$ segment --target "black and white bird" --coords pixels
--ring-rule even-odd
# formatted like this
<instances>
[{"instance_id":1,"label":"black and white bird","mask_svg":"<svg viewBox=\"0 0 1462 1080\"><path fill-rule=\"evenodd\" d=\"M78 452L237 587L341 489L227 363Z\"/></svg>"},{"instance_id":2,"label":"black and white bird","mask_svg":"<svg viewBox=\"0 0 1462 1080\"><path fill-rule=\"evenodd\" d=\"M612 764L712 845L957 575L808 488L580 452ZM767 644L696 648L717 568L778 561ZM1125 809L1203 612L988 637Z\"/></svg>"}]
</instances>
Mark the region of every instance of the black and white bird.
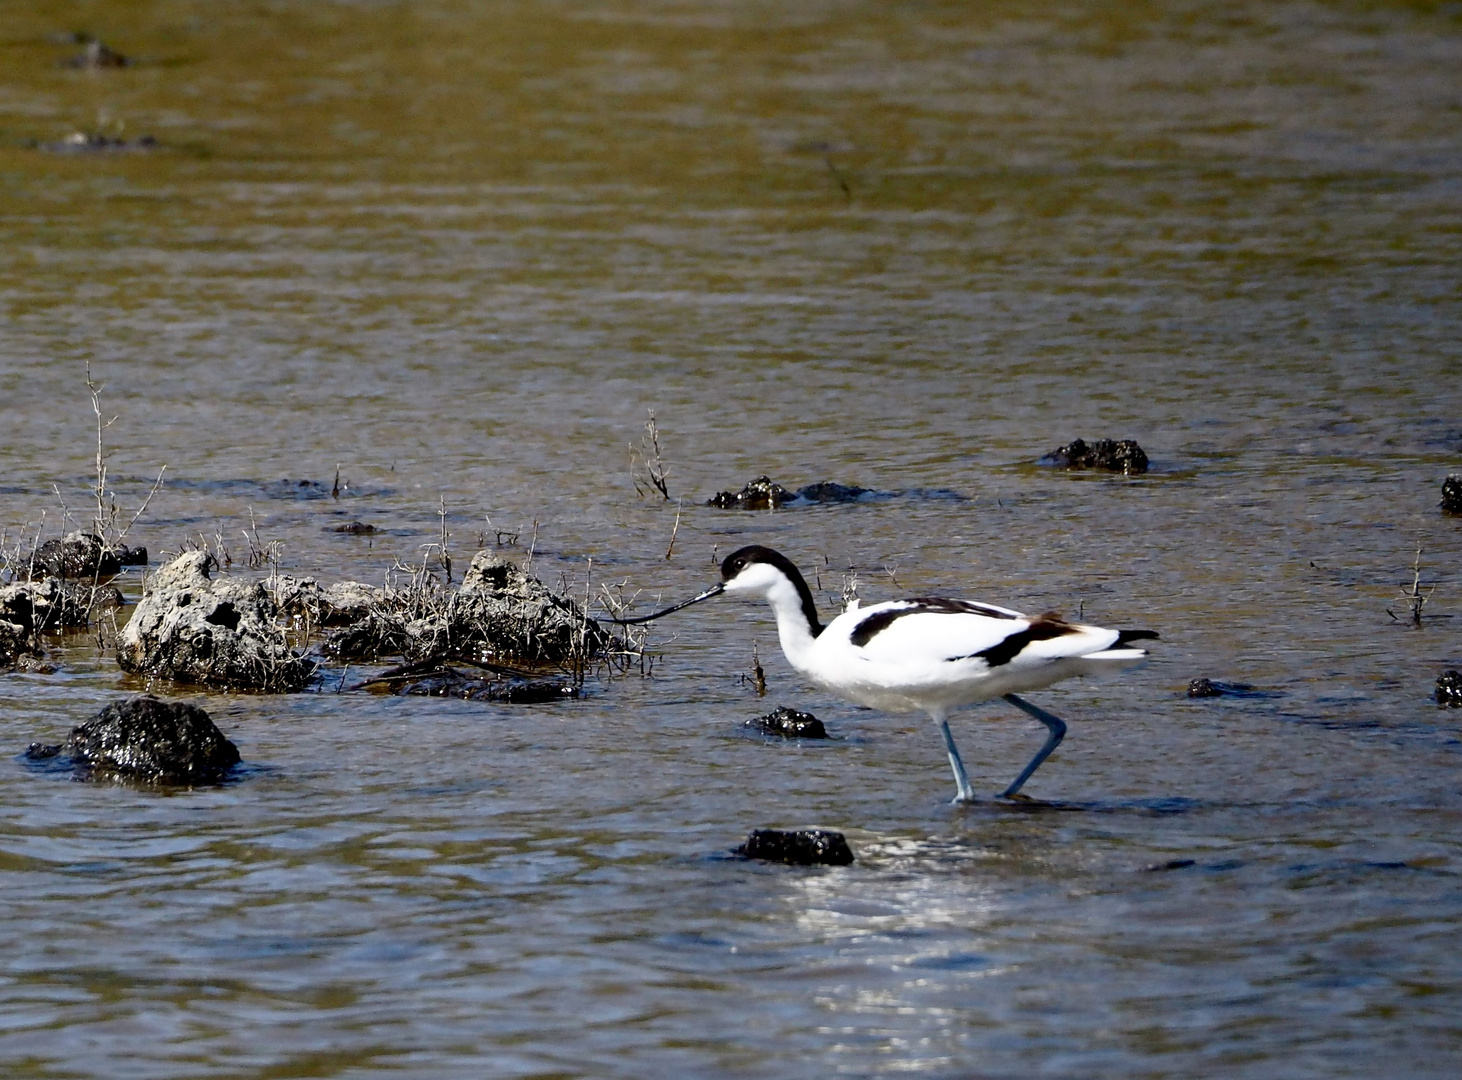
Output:
<instances>
[{"instance_id":1,"label":"black and white bird","mask_svg":"<svg viewBox=\"0 0 1462 1080\"><path fill-rule=\"evenodd\" d=\"M1066 621L1054 613L1032 617L1010 609L967 600L925 597L851 606L826 626L820 622L810 588L794 564L775 550L754 544L735 551L721 564L722 581L695 598L657 613L626 622L645 622L725 592L764 596L772 606L783 651L791 666L816 685L856 703L891 713L927 712L941 732L958 789L955 802L974 802L975 796L948 724L949 709L1001 697L1043 723L1049 732L1046 742L1001 797L1012 798L1064 738L1064 721L1017 696L1016 691L1038 690L1070 677L1127 668L1145 659L1145 649L1128 647L1132 641L1159 637L1151 630L1116 630Z\"/></svg>"}]
</instances>

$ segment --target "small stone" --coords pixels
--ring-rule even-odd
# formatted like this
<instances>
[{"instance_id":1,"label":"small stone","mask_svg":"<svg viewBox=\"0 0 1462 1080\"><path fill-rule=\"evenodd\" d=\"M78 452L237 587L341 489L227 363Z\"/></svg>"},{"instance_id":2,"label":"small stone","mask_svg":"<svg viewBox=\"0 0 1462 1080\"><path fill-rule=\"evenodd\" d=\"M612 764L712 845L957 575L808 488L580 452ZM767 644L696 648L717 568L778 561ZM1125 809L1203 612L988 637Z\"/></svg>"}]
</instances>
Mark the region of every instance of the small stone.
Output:
<instances>
[{"instance_id":1,"label":"small stone","mask_svg":"<svg viewBox=\"0 0 1462 1080\"><path fill-rule=\"evenodd\" d=\"M812 714L796 710L783 706L779 706L772 712L766 715L746 722L746 726L754 727L768 734L789 738L808 739L824 739L828 738L825 728L821 721Z\"/></svg>"},{"instance_id":2,"label":"small stone","mask_svg":"<svg viewBox=\"0 0 1462 1080\"><path fill-rule=\"evenodd\" d=\"M1455 669L1450 669L1437 678L1435 695L1438 705L1442 707L1462 707L1462 673Z\"/></svg>"},{"instance_id":3,"label":"small stone","mask_svg":"<svg viewBox=\"0 0 1462 1080\"><path fill-rule=\"evenodd\" d=\"M149 558L148 549L144 546L138 545L133 547L122 546L117 549L117 556L120 566L144 566L148 564Z\"/></svg>"},{"instance_id":4,"label":"small stone","mask_svg":"<svg viewBox=\"0 0 1462 1080\"><path fill-rule=\"evenodd\" d=\"M1462 476L1456 475L1449 475L1443 483L1440 506L1445 513L1462 515Z\"/></svg>"},{"instance_id":5,"label":"small stone","mask_svg":"<svg viewBox=\"0 0 1462 1080\"><path fill-rule=\"evenodd\" d=\"M785 505L794 497L784 488L763 474L751 481L739 492L722 491L709 500L707 505L724 509L761 510L776 509Z\"/></svg>"},{"instance_id":6,"label":"small stone","mask_svg":"<svg viewBox=\"0 0 1462 1080\"><path fill-rule=\"evenodd\" d=\"M331 532L355 535L371 535L378 531L375 526L357 521L352 522L332 527Z\"/></svg>"},{"instance_id":7,"label":"small stone","mask_svg":"<svg viewBox=\"0 0 1462 1080\"><path fill-rule=\"evenodd\" d=\"M1147 456L1138 443L1129 439L1119 440L1101 439L1090 445L1078 438L1044 456L1040 462L1069 469L1093 469L1134 475L1145 473L1149 464Z\"/></svg>"},{"instance_id":8,"label":"small stone","mask_svg":"<svg viewBox=\"0 0 1462 1080\"><path fill-rule=\"evenodd\" d=\"M750 833L746 842L733 852L747 859L780 862L796 865L827 865L842 866L852 864L854 857L842 833L818 829L791 830L757 829Z\"/></svg>"}]
</instances>

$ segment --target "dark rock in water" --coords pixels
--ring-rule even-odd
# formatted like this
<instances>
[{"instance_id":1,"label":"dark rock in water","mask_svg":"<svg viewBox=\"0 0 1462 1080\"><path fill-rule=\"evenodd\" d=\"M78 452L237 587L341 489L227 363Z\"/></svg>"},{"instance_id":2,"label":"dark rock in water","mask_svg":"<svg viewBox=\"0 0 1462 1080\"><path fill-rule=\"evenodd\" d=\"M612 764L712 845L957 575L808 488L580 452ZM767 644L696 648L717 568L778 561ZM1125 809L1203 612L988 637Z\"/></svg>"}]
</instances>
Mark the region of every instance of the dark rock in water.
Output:
<instances>
[{"instance_id":1,"label":"dark rock in water","mask_svg":"<svg viewBox=\"0 0 1462 1080\"><path fill-rule=\"evenodd\" d=\"M112 49L99 39L90 39L82 53L62 61L62 67L97 70L101 69L126 67L130 62L128 58Z\"/></svg>"},{"instance_id":2,"label":"dark rock in water","mask_svg":"<svg viewBox=\"0 0 1462 1080\"><path fill-rule=\"evenodd\" d=\"M1224 692L1218 685L1206 678L1197 678L1191 681L1187 689L1187 697L1194 698L1216 697L1222 696Z\"/></svg>"},{"instance_id":3,"label":"dark rock in water","mask_svg":"<svg viewBox=\"0 0 1462 1080\"><path fill-rule=\"evenodd\" d=\"M778 706L774 711L766 715L746 722L746 726L754 727L766 733L789 738L814 739L824 739L828 737L822 722L812 714L791 709L784 706Z\"/></svg>"},{"instance_id":4,"label":"dark rock in water","mask_svg":"<svg viewBox=\"0 0 1462 1080\"><path fill-rule=\"evenodd\" d=\"M1462 707L1462 673L1455 669L1450 669L1442 674L1437 680L1435 694L1438 705L1444 707Z\"/></svg>"},{"instance_id":5,"label":"dark rock in water","mask_svg":"<svg viewBox=\"0 0 1462 1080\"><path fill-rule=\"evenodd\" d=\"M1452 475L1447 477L1443 484L1440 506L1445 513L1462 515L1462 476Z\"/></svg>"},{"instance_id":6,"label":"dark rock in water","mask_svg":"<svg viewBox=\"0 0 1462 1080\"><path fill-rule=\"evenodd\" d=\"M67 753L74 767L90 774L114 775L159 784L210 784L220 782L241 759L236 746L220 732L204 709L182 702L163 702L149 695L110 704L91 720L73 729L66 743L59 746L31 745L26 754L31 760L42 760Z\"/></svg>"},{"instance_id":7,"label":"dark rock in water","mask_svg":"<svg viewBox=\"0 0 1462 1080\"><path fill-rule=\"evenodd\" d=\"M147 565L149 560L148 550L145 546L140 545L133 547L122 546L116 549L118 561L121 566L132 566Z\"/></svg>"},{"instance_id":8,"label":"dark rock in water","mask_svg":"<svg viewBox=\"0 0 1462 1080\"><path fill-rule=\"evenodd\" d=\"M1207 678L1196 678L1190 682L1186 692L1189 698L1204 698L1224 696L1266 696L1255 691L1251 685L1240 683L1229 683L1214 681Z\"/></svg>"},{"instance_id":9,"label":"dark rock in water","mask_svg":"<svg viewBox=\"0 0 1462 1080\"><path fill-rule=\"evenodd\" d=\"M119 572L121 565L116 551L106 546L99 536L78 531L59 539L47 540L35 549L29 562L29 572L32 577L54 577L75 579L88 578L108 578Z\"/></svg>"},{"instance_id":10,"label":"dark rock in water","mask_svg":"<svg viewBox=\"0 0 1462 1080\"><path fill-rule=\"evenodd\" d=\"M709 500L707 505L725 509L758 510L777 509L787 504L793 497L786 489L772 481L768 476L763 475L751 481L739 492L722 491Z\"/></svg>"},{"instance_id":11,"label":"dark rock in water","mask_svg":"<svg viewBox=\"0 0 1462 1080\"><path fill-rule=\"evenodd\" d=\"M432 696L517 704L538 704L578 698L578 687L564 680L531 678L502 673L472 675L431 659L401 665L352 688L380 690L399 695Z\"/></svg>"},{"instance_id":12,"label":"dark rock in water","mask_svg":"<svg viewBox=\"0 0 1462 1080\"><path fill-rule=\"evenodd\" d=\"M743 845L733 852L746 858L800 865L827 865L842 866L850 864L855 860L843 834L829 830L813 829L789 831L770 829L758 829L752 831Z\"/></svg>"},{"instance_id":13,"label":"dark rock in water","mask_svg":"<svg viewBox=\"0 0 1462 1080\"><path fill-rule=\"evenodd\" d=\"M1141 868L1141 872L1151 873L1166 872L1192 867L1196 865L1196 860L1189 858L1179 858L1146 865Z\"/></svg>"},{"instance_id":14,"label":"dark rock in water","mask_svg":"<svg viewBox=\"0 0 1462 1080\"><path fill-rule=\"evenodd\" d=\"M876 494L870 489L827 481L805 486L797 490L794 497L798 500L816 503L845 503L858 501L865 495Z\"/></svg>"},{"instance_id":15,"label":"dark rock in water","mask_svg":"<svg viewBox=\"0 0 1462 1080\"><path fill-rule=\"evenodd\" d=\"M302 690L316 671L314 662L291 651L277 619L277 607L260 582L235 579L213 580L209 571L216 565L208 553L192 550L158 571L148 582L144 595L118 639L118 663L127 672L226 689L247 689L282 692Z\"/></svg>"},{"instance_id":16,"label":"dark rock in water","mask_svg":"<svg viewBox=\"0 0 1462 1080\"><path fill-rule=\"evenodd\" d=\"M332 532L356 535L370 535L379 531L372 525L356 521L336 526L331 529Z\"/></svg>"},{"instance_id":17,"label":"dark rock in water","mask_svg":"<svg viewBox=\"0 0 1462 1080\"><path fill-rule=\"evenodd\" d=\"M1093 469L1130 474L1144 474L1148 467L1148 457L1134 440L1121 440L1101 439L1090 445L1078 438L1043 457L1040 462L1070 469Z\"/></svg>"}]
</instances>

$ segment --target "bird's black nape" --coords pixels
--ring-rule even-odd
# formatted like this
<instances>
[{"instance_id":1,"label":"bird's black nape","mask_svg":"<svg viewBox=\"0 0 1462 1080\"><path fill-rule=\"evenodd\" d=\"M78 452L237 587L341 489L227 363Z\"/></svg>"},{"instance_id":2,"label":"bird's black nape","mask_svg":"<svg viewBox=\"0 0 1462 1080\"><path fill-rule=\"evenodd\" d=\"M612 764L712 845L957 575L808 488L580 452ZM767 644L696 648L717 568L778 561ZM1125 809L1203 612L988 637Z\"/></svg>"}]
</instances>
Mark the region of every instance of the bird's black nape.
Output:
<instances>
[{"instance_id":1,"label":"bird's black nape","mask_svg":"<svg viewBox=\"0 0 1462 1080\"><path fill-rule=\"evenodd\" d=\"M823 627L819 619L812 593L803 576L794 564L779 552L761 545L748 545L732 553L724 560L721 567L723 582L729 582L754 563L765 563L781 571L791 582L799 593L802 609L808 621L812 635L816 637L821 634Z\"/></svg>"}]
</instances>

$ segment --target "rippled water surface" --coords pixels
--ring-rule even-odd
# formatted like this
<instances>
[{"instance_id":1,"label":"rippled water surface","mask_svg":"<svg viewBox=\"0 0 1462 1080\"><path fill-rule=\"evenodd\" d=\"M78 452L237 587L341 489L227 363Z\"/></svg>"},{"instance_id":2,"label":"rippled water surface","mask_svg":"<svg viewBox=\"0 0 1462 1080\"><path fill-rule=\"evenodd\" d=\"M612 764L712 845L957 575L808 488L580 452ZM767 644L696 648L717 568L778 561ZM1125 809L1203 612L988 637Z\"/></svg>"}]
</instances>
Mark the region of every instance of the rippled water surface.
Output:
<instances>
[{"instance_id":1,"label":"rippled water surface","mask_svg":"<svg viewBox=\"0 0 1462 1080\"><path fill-rule=\"evenodd\" d=\"M802 684L781 659L766 608L722 598L657 625L651 674L589 679L582 700L527 707L334 692L351 675L331 667L317 693L269 698L152 687L205 705L246 760L224 788L165 792L74 782L19 757L141 685L84 634L49 642L56 672L0 674L0 1072L18 1077L651 1076L1452 1077L1462 1070L1462 721L1431 699L1436 676L1457 664L1462 522L1437 510L1442 478L1462 465L1462 14L1431 3L462 2L10 2L0 13L0 520L7 548L88 521L95 436L85 365L104 386L111 485L129 517L164 465L167 481L128 536L158 553L221 540L244 569L245 528L281 545L284 572L380 582L397 562L419 566L445 521L459 566L484 542L575 593L621 582L643 609L713 581L715 558L748 541L776 545L810 572L826 616L854 576L863 599L944 592L1162 632L1150 665L1113 681L1068 683L1032 696L1071 722L1071 737L1026 788L1042 805L956 807L942 748L928 720L857 710ZM1038 727L999 702L960 713L954 725L980 793L1000 790L1041 741ZM729 857L752 827L841 829L858 856L851 868L796 869ZM705 500L764 472L789 487L831 479L892 497L760 514L715 510ZM1075 436L1137 438L1154 463L1142 478L1062 474L1033 462ZM835 738L782 744L742 727L777 703L815 711ZM671 500L637 494L630 459L649 409L658 420ZM134 63L96 72L60 66L96 34ZM1417 629L1399 599L1418 552L1428 603ZM1249 696L1187 699L1196 676L1253 686ZM131 141L132 149L67 153L75 130ZM746 678L756 648L771 685L760 700Z\"/></svg>"}]
</instances>

